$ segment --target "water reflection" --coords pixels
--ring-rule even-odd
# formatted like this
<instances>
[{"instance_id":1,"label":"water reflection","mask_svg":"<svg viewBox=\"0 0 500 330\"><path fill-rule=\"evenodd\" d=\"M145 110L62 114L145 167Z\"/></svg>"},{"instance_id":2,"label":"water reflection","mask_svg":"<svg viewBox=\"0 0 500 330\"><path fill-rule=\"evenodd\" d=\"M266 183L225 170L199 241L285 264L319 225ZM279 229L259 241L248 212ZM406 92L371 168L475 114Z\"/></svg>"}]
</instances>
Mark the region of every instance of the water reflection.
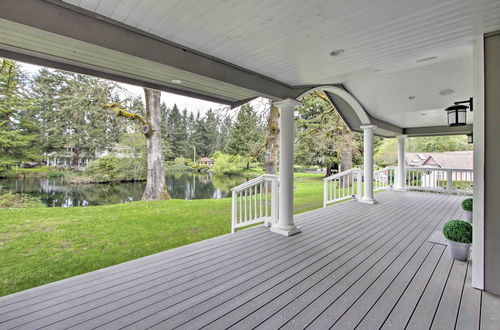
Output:
<instances>
[{"instance_id":1,"label":"water reflection","mask_svg":"<svg viewBox=\"0 0 500 330\"><path fill-rule=\"evenodd\" d=\"M145 182L131 182L111 184L102 184L82 185L78 186L65 184L61 178L43 178L32 177L23 179L0 179L0 186L5 190L26 193L39 197L49 207L68 207L113 204L140 200L145 186ZM215 199L228 197L231 188L247 180L241 176L215 175L191 173L168 173L166 177L167 187L172 198L181 199Z\"/></svg>"}]
</instances>

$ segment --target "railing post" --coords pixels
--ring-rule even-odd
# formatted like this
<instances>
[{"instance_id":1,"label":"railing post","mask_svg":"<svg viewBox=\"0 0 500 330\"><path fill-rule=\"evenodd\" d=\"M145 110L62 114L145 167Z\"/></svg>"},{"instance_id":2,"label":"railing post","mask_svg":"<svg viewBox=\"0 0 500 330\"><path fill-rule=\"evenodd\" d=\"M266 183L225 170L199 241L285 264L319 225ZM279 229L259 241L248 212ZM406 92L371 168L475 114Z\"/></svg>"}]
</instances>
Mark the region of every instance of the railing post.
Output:
<instances>
[{"instance_id":1,"label":"railing post","mask_svg":"<svg viewBox=\"0 0 500 330\"><path fill-rule=\"evenodd\" d=\"M323 207L326 207L328 199L328 181L326 180L324 180L324 194L323 203Z\"/></svg>"},{"instance_id":2,"label":"railing post","mask_svg":"<svg viewBox=\"0 0 500 330\"><path fill-rule=\"evenodd\" d=\"M278 177L273 177L271 183L271 226L272 226L278 222L279 197L279 190Z\"/></svg>"},{"instance_id":3,"label":"railing post","mask_svg":"<svg viewBox=\"0 0 500 330\"><path fill-rule=\"evenodd\" d=\"M362 197L363 179L363 174L361 171L357 171L357 200L360 201Z\"/></svg>"},{"instance_id":4,"label":"railing post","mask_svg":"<svg viewBox=\"0 0 500 330\"><path fill-rule=\"evenodd\" d=\"M452 171L451 169L447 169L446 171L447 181L447 189L448 191L452 191L453 189Z\"/></svg>"},{"instance_id":5,"label":"railing post","mask_svg":"<svg viewBox=\"0 0 500 330\"><path fill-rule=\"evenodd\" d=\"M232 220L231 224L232 228L231 229L232 233L236 232L236 228L237 210L237 193L236 191L232 191Z\"/></svg>"}]
</instances>

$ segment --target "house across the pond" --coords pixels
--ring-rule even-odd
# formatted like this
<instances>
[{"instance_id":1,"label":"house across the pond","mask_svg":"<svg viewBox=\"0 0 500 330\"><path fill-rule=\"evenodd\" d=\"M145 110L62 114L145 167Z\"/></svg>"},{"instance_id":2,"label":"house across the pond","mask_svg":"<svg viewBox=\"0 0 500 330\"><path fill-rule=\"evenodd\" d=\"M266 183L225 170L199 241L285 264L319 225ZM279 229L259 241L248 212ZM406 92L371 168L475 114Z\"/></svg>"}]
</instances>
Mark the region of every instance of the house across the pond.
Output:
<instances>
[{"instance_id":1,"label":"house across the pond","mask_svg":"<svg viewBox=\"0 0 500 330\"><path fill-rule=\"evenodd\" d=\"M449 169L446 171L441 171L431 170L424 172L421 179L423 184L428 187L440 186L443 180L447 180L447 176L451 174L452 182L473 182L473 176L472 172L473 168L473 151L455 151L453 152L418 153L406 153L406 164L410 171L412 167L415 168L442 168Z\"/></svg>"},{"instance_id":2,"label":"house across the pond","mask_svg":"<svg viewBox=\"0 0 500 330\"><path fill-rule=\"evenodd\" d=\"M406 165L409 167L435 167L439 168L462 169L473 169L473 151L471 150L469 151L439 152L427 153L406 153Z\"/></svg>"},{"instance_id":3,"label":"house across the pond","mask_svg":"<svg viewBox=\"0 0 500 330\"><path fill-rule=\"evenodd\" d=\"M212 158L206 157L201 158L198 162L198 165L206 165L210 167L212 167L214 162Z\"/></svg>"}]
</instances>

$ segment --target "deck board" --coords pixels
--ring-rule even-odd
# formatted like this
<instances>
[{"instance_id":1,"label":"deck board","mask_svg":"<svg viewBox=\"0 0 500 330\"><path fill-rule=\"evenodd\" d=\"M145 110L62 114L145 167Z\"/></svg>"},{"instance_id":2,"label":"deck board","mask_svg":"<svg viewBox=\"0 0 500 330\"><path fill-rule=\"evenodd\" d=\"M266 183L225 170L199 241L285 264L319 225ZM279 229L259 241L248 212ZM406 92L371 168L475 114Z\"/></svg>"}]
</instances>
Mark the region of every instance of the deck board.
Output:
<instances>
[{"instance_id":1,"label":"deck board","mask_svg":"<svg viewBox=\"0 0 500 330\"><path fill-rule=\"evenodd\" d=\"M472 268L471 261L468 262L467 273L466 278L464 282L460 305L459 313L456 324L456 328L460 330L470 329L471 330L479 329L481 312L481 291L477 290L466 284L471 283L472 279Z\"/></svg>"},{"instance_id":2,"label":"deck board","mask_svg":"<svg viewBox=\"0 0 500 330\"><path fill-rule=\"evenodd\" d=\"M447 220L461 217L460 202L464 197L415 192L388 192L376 193L378 204L370 205L350 201L297 215L296 220L304 232L291 237L280 236L261 226L218 237L72 278L0 298L0 329L34 329L93 329L146 328L169 329L225 328L248 329L304 328L373 329L379 328L402 329L427 329L432 327L438 329L494 329L497 325L499 298L471 288L470 264L455 262L448 256L445 246L427 242L427 238Z\"/></svg>"}]
</instances>

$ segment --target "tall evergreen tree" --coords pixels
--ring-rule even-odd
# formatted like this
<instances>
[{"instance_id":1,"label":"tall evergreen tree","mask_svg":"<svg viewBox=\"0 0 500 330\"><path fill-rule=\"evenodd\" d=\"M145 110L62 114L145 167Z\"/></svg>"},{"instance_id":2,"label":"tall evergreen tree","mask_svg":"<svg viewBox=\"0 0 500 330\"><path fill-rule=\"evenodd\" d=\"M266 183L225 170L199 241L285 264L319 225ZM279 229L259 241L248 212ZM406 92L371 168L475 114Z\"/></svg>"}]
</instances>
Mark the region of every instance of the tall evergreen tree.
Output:
<instances>
[{"instance_id":1,"label":"tall evergreen tree","mask_svg":"<svg viewBox=\"0 0 500 330\"><path fill-rule=\"evenodd\" d=\"M36 159L37 155L35 144L37 127L31 112L31 101L26 95L26 76L15 62L5 59L0 61L0 174L20 162Z\"/></svg>"},{"instance_id":2,"label":"tall evergreen tree","mask_svg":"<svg viewBox=\"0 0 500 330\"><path fill-rule=\"evenodd\" d=\"M121 128L115 116L102 110L104 105L113 101L111 93L115 87L114 83L93 77L59 71L50 71L42 68L34 77L31 90L35 106L39 114L40 125L42 130L41 141L45 151L61 151L69 147L73 152L73 164L78 167L81 156L93 156L96 151L102 150L118 140L120 136Z\"/></svg>"},{"instance_id":3,"label":"tall evergreen tree","mask_svg":"<svg viewBox=\"0 0 500 330\"><path fill-rule=\"evenodd\" d=\"M262 128L259 124L259 120L256 112L250 104L245 104L240 109L236 118L236 120L229 134L226 150L230 154L235 155L239 155L250 158L251 157L256 157L258 152L262 146ZM249 161L247 161L247 168L249 165Z\"/></svg>"},{"instance_id":4,"label":"tall evergreen tree","mask_svg":"<svg viewBox=\"0 0 500 330\"><path fill-rule=\"evenodd\" d=\"M179 110L176 104L175 104L169 112L166 125L167 129L166 135L169 147L173 156L173 157L177 157L184 156L186 153L188 141L187 122L183 115Z\"/></svg>"},{"instance_id":5,"label":"tall evergreen tree","mask_svg":"<svg viewBox=\"0 0 500 330\"><path fill-rule=\"evenodd\" d=\"M205 131L205 122L199 111L198 111L194 120L193 125L193 132L191 138L191 146L195 147L196 151L197 157L202 157L206 156L207 152L207 147L204 139Z\"/></svg>"},{"instance_id":6,"label":"tall evergreen tree","mask_svg":"<svg viewBox=\"0 0 500 330\"><path fill-rule=\"evenodd\" d=\"M219 133L218 128L219 124L215 112L210 108L205 115L203 122L203 134L201 135L202 153L200 153L200 156L208 157L213 155L216 150L216 146L217 140Z\"/></svg>"},{"instance_id":7,"label":"tall evergreen tree","mask_svg":"<svg viewBox=\"0 0 500 330\"><path fill-rule=\"evenodd\" d=\"M223 116L219 115L217 119L219 123L218 128L218 132L215 151L216 150L217 151L226 152L226 148L230 130L232 129L232 120L230 116L229 115L225 115Z\"/></svg>"}]
</instances>

